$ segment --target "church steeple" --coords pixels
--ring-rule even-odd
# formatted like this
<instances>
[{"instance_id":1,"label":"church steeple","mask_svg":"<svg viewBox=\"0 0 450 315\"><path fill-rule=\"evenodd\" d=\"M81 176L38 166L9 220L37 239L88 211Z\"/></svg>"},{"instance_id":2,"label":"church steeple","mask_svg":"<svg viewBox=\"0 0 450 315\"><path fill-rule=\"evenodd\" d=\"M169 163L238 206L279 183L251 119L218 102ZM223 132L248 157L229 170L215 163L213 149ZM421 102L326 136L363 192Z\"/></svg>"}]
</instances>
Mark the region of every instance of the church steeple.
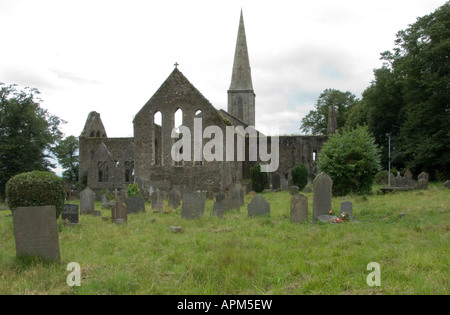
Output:
<instances>
[{"instance_id":1,"label":"church steeple","mask_svg":"<svg viewBox=\"0 0 450 315\"><path fill-rule=\"evenodd\" d=\"M241 11L240 20L237 39L235 53L230 90L253 90L252 80L251 75L251 70L248 51L242 9Z\"/></svg>"},{"instance_id":2,"label":"church steeple","mask_svg":"<svg viewBox=\"0 0 450 315\"><path fill-rule=\"evenodd\" d=\"M240 20L237 39L230 87L228 91L228 112L237 118L249 125L255 126L255 95L253 88L248 50L242 9L241 11Z\"/></svg>"}]
</instances>

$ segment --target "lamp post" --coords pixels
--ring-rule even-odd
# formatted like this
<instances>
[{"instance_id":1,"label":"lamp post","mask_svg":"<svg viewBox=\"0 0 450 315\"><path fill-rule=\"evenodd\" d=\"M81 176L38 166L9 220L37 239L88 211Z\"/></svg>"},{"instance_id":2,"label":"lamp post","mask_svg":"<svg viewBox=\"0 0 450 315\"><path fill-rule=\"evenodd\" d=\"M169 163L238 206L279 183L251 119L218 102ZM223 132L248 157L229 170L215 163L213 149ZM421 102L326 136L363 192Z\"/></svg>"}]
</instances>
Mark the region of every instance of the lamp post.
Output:
<instances>
[{"instance_id":1,"label":"lamp post","mask_svg":"<svg viewBox=\"0 0 450 315\"><path fill-rule=\"evenodd\" d=\"M391 133L386 133L386 135L388 138L388 188L391 188L391 179L390 162L391 164L390 159L391 155L390 151Z\"/></svg>"}]
</instances>

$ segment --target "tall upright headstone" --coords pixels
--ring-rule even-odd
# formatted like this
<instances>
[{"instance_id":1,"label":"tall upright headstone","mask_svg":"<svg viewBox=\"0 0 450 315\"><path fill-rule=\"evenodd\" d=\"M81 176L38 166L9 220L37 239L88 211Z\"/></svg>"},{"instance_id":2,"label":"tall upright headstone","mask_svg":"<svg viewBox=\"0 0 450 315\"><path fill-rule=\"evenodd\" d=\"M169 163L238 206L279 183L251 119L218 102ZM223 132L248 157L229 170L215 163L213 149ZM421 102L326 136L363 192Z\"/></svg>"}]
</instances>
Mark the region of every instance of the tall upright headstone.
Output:
<instances>
[{"instance_id":1,"label":"tall upright headstone","mask_svg":"<svg viewBox=\"0 0 450 315\"><path fill-rule=\"evenodd\" d=\"M281 179L279 174L277 173L272 173L272 189L279 189L281 186Z\"/></svg>"},{"instance_id":2,"label":"tall upright headstone","mask_svg":"<svg viewBox=\"0 0 450 315\"><path fill-rule=\"evenodd\" d=\"M169 206L170 206L175 209L179 207L181 204L181 193L178 189L174 188L169 192L169 196L168 200Z\"/></svg>"},{"instance_id":3,"label":"tall upright headstone","mask_svg":"<svg viewBox=\"0 0 450 315\"><path fill-rule=\"evenodd\" d=\"M111 210L112 216L112 222L118 224L122 224L127 222L127 208L123 203L121 200L117 200Z\"/></svg>"},{"instance_id":4,"label":"tall upright headstone","mask_svg":"<svg viewBox=\"0 0 450 315\"><path fill-rule=\"evenodd\" d=\"M35 257L39 257L45 261L60 261L60 253L56 215L56 210L55 206L42 206L38 207L18 207L12 211L13 216L16 251L16 256Z\"/></svg>"},{"instance_id":5,"label":"tall upright headstone","mask_svg":"<svg viewBox=\"0 0 450 315\"><path fill-rule=\"evenodd\" d=\"M162 210L163 208L163 199L159 189L156 189L151 196L151 204L152 210Z\"/></svg>"},{"instance_id":6,"label":"tall upright headstone","mask_svg":"<svg viewBox=\"0 0 450 315\"><path fill-rule=\"evenodd\" d=\"M313 201L313 221L317 220L319 216L324 215L328 215L330 210L331 210L332 186L333 183L331 178L327 174L323 172L316 177L313 182L313 190L314 194Z\"/></svg>"},{"instance_id":7,"label":"tall upright headstone","mask_svg":"<svg viewBox=\"0 0 450 315\"><path fill-rule=\"evenodd\" d=\"M297 192L296 194L291 194L290 215L290 220L293 222L307 222L308 220L308 198L305 196Z\"/></svg>"},{"instance_id":8,"label":"tall upright headstone","mask_svg":"<svg viewBox=\"0 0 450 315\"><path fill-rule=\"evenodd\" d=\"M83 190L80 194L80 210L82 215L87 214L93 214L95 206L95 194L88 186L87 188Z\"/></svg>"}]
</instances>

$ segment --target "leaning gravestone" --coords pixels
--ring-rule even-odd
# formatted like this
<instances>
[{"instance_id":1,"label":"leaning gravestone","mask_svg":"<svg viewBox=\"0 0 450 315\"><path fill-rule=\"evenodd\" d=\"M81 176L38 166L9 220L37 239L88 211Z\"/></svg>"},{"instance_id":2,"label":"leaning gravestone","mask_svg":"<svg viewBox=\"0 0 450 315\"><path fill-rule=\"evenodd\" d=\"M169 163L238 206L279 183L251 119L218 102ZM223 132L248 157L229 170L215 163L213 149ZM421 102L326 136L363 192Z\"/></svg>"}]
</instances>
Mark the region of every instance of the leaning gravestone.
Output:
<instances>
[{"instance_id":1,"label":"leaning gravestone","mask_svg":"<svg viewBox=\"0 0 450 315\"><path fill-rule=\"evenodd\" d=\"M257 194L253 199L248 205L248 215L249 217L253 216L257 216L270 214L270 205L264 198L261 194Z\"/></svg>"},{"instance_id":2,"label":"leaning gravestone","mask_svg":"<svg viewBox=\"0 0 450 315\"><path fill-rule=\"evenodd\" d=\"M35 257L39 257L45 261L60 261L60 254L56 216L56 210L55 206L42 206L38 207L18 207L12 211L13 216L16 251L16 256Z\"/></svg>"},{"instance_id":3,"label":"leaning gravestone","mask_svg":"<svg viewBox=\"0 0 450 315\"><path fill-rule=\"evenodd\" d=\"M163 199L159 189L156 189L151 196L151 202L152 210L162 210L163 208Z\"/></svg>"},{"instance_id":4,"label":"leaning gravestone","mask_svg":"<svg viewBox=\"0 0 450 315\"><path fill-rule=\"evenodd\" d=\"M127 199L126 202L127 213L130 214L136 214L141 212L145 212L145 202L143 198L135 196Z\"/></svg>"},{"instance_id":5,"label":"leaning gravestone","mask_svg":"<svg viewBox=\"0 0 450 315\"><path fill-rule=\"evenodd\" d=\"M205 200L205 196L201 192L197 191L195 192L185 192L183 195L183 200L181 213L181 217L185 219L195 219L204 216Z\"/></svg>"},{"instance_id":6,"label":"leaning gravestone","mask_svg":"<svg viewBox=\"0 0 450 315\"><path fill-rule=\"evenodd\" d=\"M306 196L296 193L298 194L292 194L291 198L290 211L290 220L293 222L307 222L308 220L308 199ZM289 189L291 190L294 186L293 186Z\"/></svg>"},{"instance_id":7,"label":"leaning gravestone","mask_svg":"<svg viewBox=\"0 0 450 315\"><path fill-rule=\"evenodd\" d=\"M348 213L351 219L353 217L352 210L352 202L348 201L343 201L345 202L341 202L340 207L340 214L342 215L344 213Z\"/></svg>"},{"instance_id":8,"label":"leaning gravestone","mask_svg":"<svg viewBox=\"0 0 450 315\"><path fill-rule=\"evenodd\" d=\"M82 215L87 214L93 214L95 205L95 193L89 188L85 188L80 194L80 207L81 213Z\"/></svg>"},{"instance_id":9,"label":"leaning gravestone","mask_svg":"<svg viewBox=\"0 0 450 315\"><path fill-rule=\"evenodd\" d=\"M328 215L330 210L331 210L332 186L333 183L330 177L326 174L322 172L314 179L313 184L314 197L313 202L313 221L317 220L319 216L324 215Z\"/></svg>"},{"instance_id":10,"label":"leaning gravestone","mask_svg":"<svg viewBox=\"0 0 450 315\"><path fill-rule=\"evenodd\" d=\"M118 200L112 208L111 210L112 216L112 222L118 224L122 224L127 222L127 209L125 205L124 205L122 201Z\"/></svg>"},{"instance_id":11,"label":"leaning gravestone","mask_svg":"<svg viewBox=\"0 0 450 315\"><path fill-rule=\"evenodd\" d=\"M79 222L79 206L75 204L64 204L63 209L61 215L62 220L68 220L70 224L71 223L75 223L75 224Z\"/></svg>"}]
</instances>

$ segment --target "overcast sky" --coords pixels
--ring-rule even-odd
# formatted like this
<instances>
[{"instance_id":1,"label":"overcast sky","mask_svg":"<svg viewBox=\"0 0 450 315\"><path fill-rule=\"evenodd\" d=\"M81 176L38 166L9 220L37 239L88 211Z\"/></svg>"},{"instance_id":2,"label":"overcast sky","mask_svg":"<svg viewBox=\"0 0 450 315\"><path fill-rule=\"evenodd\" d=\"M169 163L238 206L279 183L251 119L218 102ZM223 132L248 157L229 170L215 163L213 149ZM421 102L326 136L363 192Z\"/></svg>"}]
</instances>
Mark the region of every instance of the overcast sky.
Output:
<instances>
[{"instance_id":1,"label":"overcast sky","mask_svg":"<svg viewBox=\"0 0 450 315\"><path fill-rule=\"evenodd\" d=\"M380 52L394 49L396 33L444 4L446 0L279 0L275 1L249 0L206 1L194 0L135 1L93 0L86 1L0 0L0 82L38 88L44 101L40 105L68 122L61 128L65 134L79 136L90 111L99 111L109 137L133 137L133 117L156 91L173 70L175 61L179 63L179 69L198 90L218 109L227 109L227 91L229 87L241 7L243 11L256 101L256 127L263 131L269 126L278 126L281 133L298 134L301 119L312 109L321 92L328 88L352 92L359 98L373 79L373 69L381 67Z\"/></svg>"}]
</instances>

